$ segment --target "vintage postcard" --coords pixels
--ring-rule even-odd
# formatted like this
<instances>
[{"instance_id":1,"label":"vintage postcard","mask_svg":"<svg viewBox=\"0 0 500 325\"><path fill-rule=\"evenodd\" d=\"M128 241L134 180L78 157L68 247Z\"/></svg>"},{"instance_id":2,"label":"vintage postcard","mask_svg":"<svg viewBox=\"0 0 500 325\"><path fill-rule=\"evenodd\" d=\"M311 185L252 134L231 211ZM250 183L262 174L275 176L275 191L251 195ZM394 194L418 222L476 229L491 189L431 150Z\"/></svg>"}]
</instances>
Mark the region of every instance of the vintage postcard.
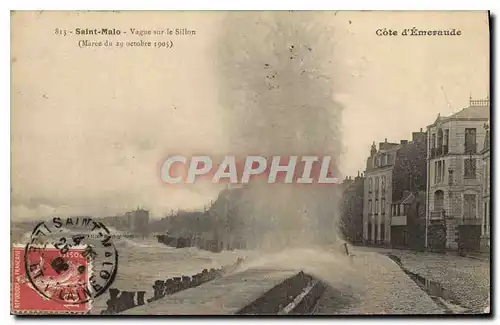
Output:
<instances>
[{"instance_id":1,"label":"vintage postcard","mask_svg":"<svg viewBox=\"0 0 500 325\"><path fill-rule=\"evenodd\" d=\"M84 315L385 315L461 314L490 315L491 172L490 165L490 17L487 11L206 11L11 11L11 313L17 315L71 314Z\"/></svg>"}]
</instances>

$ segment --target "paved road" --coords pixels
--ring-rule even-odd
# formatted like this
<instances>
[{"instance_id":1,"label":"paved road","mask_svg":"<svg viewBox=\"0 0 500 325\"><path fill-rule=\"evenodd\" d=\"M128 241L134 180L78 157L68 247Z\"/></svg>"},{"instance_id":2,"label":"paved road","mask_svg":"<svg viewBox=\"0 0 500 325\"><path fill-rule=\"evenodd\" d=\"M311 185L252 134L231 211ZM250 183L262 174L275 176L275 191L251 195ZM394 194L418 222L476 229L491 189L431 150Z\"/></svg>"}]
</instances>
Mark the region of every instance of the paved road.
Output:
<instances>
[{"instance_id":1,"label":"paved road","mask_svg":"<svg viewBox=\"0 0 500 325\"><path fill-rule=\"evenodd\" d=\"M357 247L357 250L377 252L384 254L390 253L399 257L404 267L410 271L418 274L430 280L440 283L442 287L451 292L452 298L457 304L468 309L472 312L483 312L490 302L490 263L488 259L482 259L463 257L453 254L422 253L404 250L397 250L374 248L365 248Z\"/></svg>"},{"instance_id":2,"label":"paved road","mask_svg":"<svg viewBox=\"0 0 500 325\"><path fill-rule=\"evenodd\" d=\"M354 270L350 277L343 279L337 279L331 278L326 281L329 286L319 301L314 314L322 315L343 314L441 314L445 311L440 307L404 273L398 265L389 258L376 252L365 251L358 249L354 249L350 264Z\"/></svg>"}]
</instances>

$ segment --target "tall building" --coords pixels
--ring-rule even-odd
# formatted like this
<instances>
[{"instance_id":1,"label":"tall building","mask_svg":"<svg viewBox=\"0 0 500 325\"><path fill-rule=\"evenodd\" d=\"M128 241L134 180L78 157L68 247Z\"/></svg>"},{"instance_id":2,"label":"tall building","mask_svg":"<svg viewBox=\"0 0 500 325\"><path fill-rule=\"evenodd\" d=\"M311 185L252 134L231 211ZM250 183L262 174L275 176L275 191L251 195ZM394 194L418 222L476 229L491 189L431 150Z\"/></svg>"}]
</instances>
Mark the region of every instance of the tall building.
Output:
<instances>
[{"instance_id":1,"label":"tall building","mask_svg":"<svg viewBox=\"0 0 500 325\"><path fill-rule=\"evenodd\" d=\"M364 177L359 175L352 180L350 177L345 179L342 185L346 184L343 188L343 196L341 208L341 230L343 235L346 240L354 244L361 243L363 242L363 205L364 183Z\"/></svg>"},{"instance_id":2,"label":"tall building","mask_svg":"<svg viewBox=\"0 0 500 325\"><path fill-rule=\"evenodd\" d=\"M373 143L367 162L367 168L365 174L365 181L363 221L364 226L363 235L365 242L375 244L390 245L392 233L398 233L402 226L407 226L407 216L400 211L394 208L395 204L400 205L405 199L404 195L405 191L425 191L427 161L426 138L426 134L421 128L420 132L412 132L412 141L402 140L398 143L388 143L387 139L379 144L379 151Z\"/></svg>"},{"instance_id":3,"label":"tall building","mask_svg":"<svg viewBox=\"0 0 500 325\"><path fill-rule=\"evenodd\" d=\"M426 133L420 129L420 132L413 132L411 141L407 142L403 142L397 152L394 166L392 172L392 204L390 208L390 220L391 242L392 246L405 246L419 249L424 248L425 228L425 195L427 176L427 141Z\"/></svg>"},{"instance_id":4,"label":"tall building","mask_svg":"<svg viewBox=\"0 0 500 325\"><path fill-rule=\"evenodd\" d=\"M390 216L388 209L392 202L392 173L397 152L400 147L401 143L389 143L386 138L384 142L379 143L378 151L374 141L371 147L370 155L367 159L364 187L363 222L363 236L365 243L376 244L390 244Z\"/></svg>"},{"instance_id":5,"label":"tall building","mask_svg":"<svg viewBox=\"0 0 500 325\"><path fill-rule=\"evenodd\" d=\"M485 250L489 250L490 246L490 228L491 216L490 199L491 195L490 190L491 179L490 166L490 125L489 121L484 124L485 132L485 136L483 150L480 152L482 161L482 178L481 185L482 187L481 196L482 194L480 207L482 207L481 234L481 247Z\"/></svg>"},{"instance_id":6,"label":"tall building","mask_svg":"<svg viewBox=\"0 0 500 325\"><path fill-rule=\"evenodd\" d=\"M434 123L427 127L428 143L428 157L427 204L427 211L426 215L428 228L433 225L442 224L446 228L445 247L449 249L457 249L459 245L472 246L479 244L479 240L481 220L481 208L479 204L481 196L481 181L478 168L478 161L482 159L480 152L484 149L484 143L486 132L484 125L488 120L490 107L489 100L470 100L469 106L456 113L446 117L438 116Z\"/></svg>"}]
</instances>

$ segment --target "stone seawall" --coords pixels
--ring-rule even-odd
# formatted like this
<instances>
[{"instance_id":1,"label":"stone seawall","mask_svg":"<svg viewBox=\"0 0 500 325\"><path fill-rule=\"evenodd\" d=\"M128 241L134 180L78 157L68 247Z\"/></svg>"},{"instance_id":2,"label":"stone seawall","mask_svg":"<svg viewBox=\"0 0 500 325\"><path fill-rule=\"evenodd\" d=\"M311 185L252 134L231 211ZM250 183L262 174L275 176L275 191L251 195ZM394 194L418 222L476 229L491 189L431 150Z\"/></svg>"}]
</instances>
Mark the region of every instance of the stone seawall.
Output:
<instances>
[{"instance_id":1,"label":"stone seawall","mask_svg":"<svg viewBox=\"0 0 500 325\"><path fill-rule=\"evenodd\" d=\"M318 299L319 299L325 288L323 283L306 274L301 271L295 275L285 280L265 293L260 297L244 307L235 314L241 315L276 315L299 314L306 314L312 311Z\"/></svg>"},{"instance_id":2,"label":"stone seawall","mask_svg":"<svg viewBox=\"0 0 500 325\"><path fill-rule=\"evenodd\" d=\"M222 267L218 269L213 268L209 270L205 269L201 272L191 276L174 277L166 280L156 280L152 286L153 290L152 297L145 299L146 291L121 291L116 288L109 288L110 298L106 303L108 309L101 311L101 315L107 315L116 314L135 307L144 305L165 297L165 296L172 295L181 291L199 286L205 283L231 273L238 269L243 261L241 257L232 265Z\"/></svg>"}]
</instances>

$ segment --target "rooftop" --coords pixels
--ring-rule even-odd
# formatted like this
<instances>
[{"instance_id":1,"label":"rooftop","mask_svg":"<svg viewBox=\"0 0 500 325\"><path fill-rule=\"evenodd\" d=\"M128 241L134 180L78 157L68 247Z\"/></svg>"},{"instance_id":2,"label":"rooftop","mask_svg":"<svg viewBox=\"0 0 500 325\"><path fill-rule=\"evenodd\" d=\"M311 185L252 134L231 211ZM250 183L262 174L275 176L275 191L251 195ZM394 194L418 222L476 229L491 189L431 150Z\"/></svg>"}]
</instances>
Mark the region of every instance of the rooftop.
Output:
<instances>
[{"instance_id":1,"label":"rooftop","mask_svg":"<svg viewBox=\"0 0 500 325\"><path fill-rule=\"evenodd\" d=\"M441 116L440 113L435 121L432 125L436 124L438 121L443 122L451 120L476 120L489 119L490 115L490 101L488 97L486 99L482 99L474 100L471 97L469 101L469 106L464 108L461 110L449 116Z\"/></svg>"}]
</instances>

